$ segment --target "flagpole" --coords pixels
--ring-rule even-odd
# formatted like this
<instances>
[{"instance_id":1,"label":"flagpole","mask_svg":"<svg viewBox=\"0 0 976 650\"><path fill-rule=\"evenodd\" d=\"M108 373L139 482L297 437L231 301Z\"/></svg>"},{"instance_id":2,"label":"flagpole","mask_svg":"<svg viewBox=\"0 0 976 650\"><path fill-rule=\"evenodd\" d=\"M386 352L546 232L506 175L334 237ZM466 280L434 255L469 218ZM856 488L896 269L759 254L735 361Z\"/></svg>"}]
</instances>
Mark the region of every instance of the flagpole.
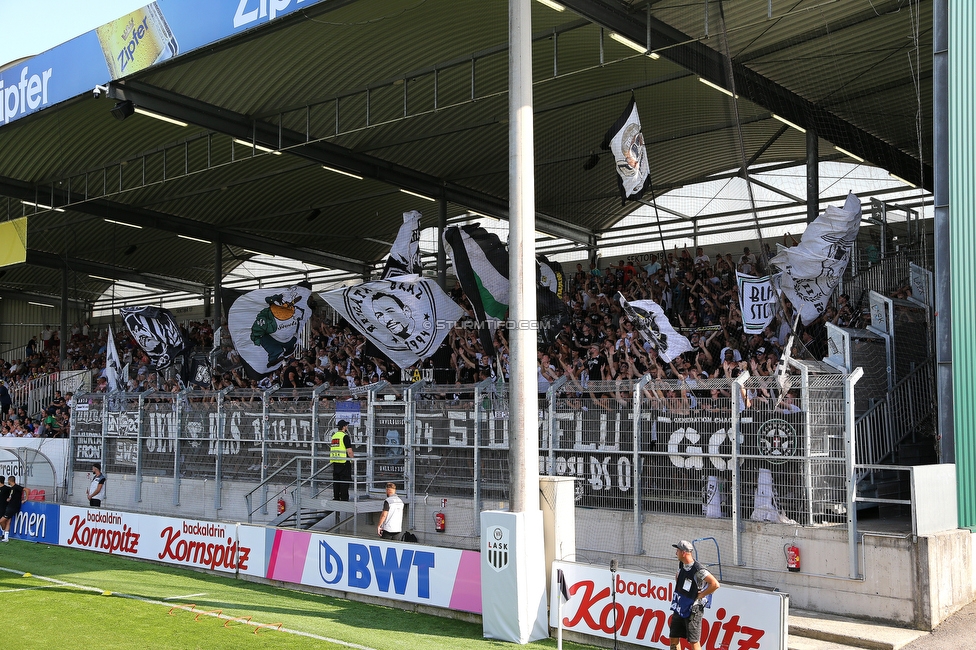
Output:
<instances>
[{"instance_id":1,"label":"flagpole","mask_svg":"<svg viewBox=\"0 0 976 650\"><path fill-rule=\"evenodd\" d=\"M535 248L534 233L535 227L533 124L531 10L530 0L510 0L509 97L509 186L510 204L509 208L510 328L510 379L511 483L510 510L515 513L539 511L538 420L538 397L535 325L536 319L535 274L534 270Z\"/></svg>"}]
</instances>

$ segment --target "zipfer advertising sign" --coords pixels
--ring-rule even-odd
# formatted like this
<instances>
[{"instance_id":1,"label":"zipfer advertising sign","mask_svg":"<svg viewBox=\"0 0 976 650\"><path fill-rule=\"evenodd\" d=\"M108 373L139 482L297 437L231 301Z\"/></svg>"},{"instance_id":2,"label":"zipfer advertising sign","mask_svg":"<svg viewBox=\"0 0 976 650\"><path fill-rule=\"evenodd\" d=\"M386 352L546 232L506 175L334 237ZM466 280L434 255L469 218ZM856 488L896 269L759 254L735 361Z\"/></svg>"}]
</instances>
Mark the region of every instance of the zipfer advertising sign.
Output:
<instances>
[{"instance_id":1,"label":"zipfer advertising sign","mask_svg":"<svg viewBox=\"0 0 976 650\"><path fill-rule=\"evenodd\" d=\"M61 506L60 511L59 545L125 556L231 573L247 570L253 561L251 548L238 542L237 524L218 523L189 519L170 518L98 509Z\"/></svg>"},{"instance_id":2,"label":"zipfer advertising sign","mask_svg":"<svg viewBox=\"0 0 976 650\"><path fill-rule=\"evenodd\" d=\"M188 52L213 43L323 1L319 0L210 0L203 2L192 0L157 0L47 51L0 71L0 126L85 93L91 94L95 86L128 76Z\"/></svg>"},{"instance_id":3,"label":"zipfer advertising sign","mask_svg":"<svg viewBox=\"0 0 976 650\"><path fill-rule=\"evenodd\" d=\"M553 563L551 593L550 623L553 628L559 625L561 595L557 579L559 569L564 573L569 599L561 607L563 629L609 639L615 638L621 641L653 648L669 648L670 603L674 593L673 577L621 570L611 574L608 568L557 561ZM712 597L712 605L704 613L700 646L707 650L778 650L786 647L788 595L738 587L722 586Z\"/></svg>"},{"instance_id":4,"label":"zipfer advertising sign","mask_svg":"<svg viewBox=\"0 0 976 650\"><path fill-rule=\"evenodd\" d=\"M481 613L480 554L473 551L391 542L385 540L315 534L291 530L277 530L274 534L268 565L267 578L287 582L470 612Z\"/></svg>"}]
</instances>

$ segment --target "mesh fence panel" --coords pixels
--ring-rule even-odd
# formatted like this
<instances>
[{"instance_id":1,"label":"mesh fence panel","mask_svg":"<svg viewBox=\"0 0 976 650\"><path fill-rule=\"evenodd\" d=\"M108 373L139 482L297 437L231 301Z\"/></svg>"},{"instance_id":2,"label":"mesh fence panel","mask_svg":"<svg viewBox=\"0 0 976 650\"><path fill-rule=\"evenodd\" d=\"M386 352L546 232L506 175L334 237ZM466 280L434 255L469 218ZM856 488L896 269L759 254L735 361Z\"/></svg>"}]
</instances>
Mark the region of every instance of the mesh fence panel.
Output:
<instances>
[{"instance_id":1,"label":"mesh fence panel","mask_svg":"<svg viewBox=\"0 0 976 650\"><path fill-rule=\"evenodd\" d=\"M499 386L428 386L366 394L293 392L264 394L257 392L167 394L88 396L88 410L74 413L72 446L75 474L89 471L92 460L102 458L112 486L109 505L129 509L239 521L251 515L269 523L279 497L292 507L300 500L303 520L308 525L324 517L332 494L328 443L338 419L348 419L356 458L355 496L359 499L381 499L386 482L393 481L408 501L408 527L430 543L476 549L482 510L507 508L510 488L508 394ZM668 549L677 531L709 521L716 549L731 547L738 519L812 526L838 520L846 505L843 375L813 376L805 386L795 374L782 382L772 377L752 377L741 386L728 380L595 382L566 384L540 397L539 426L540 474L575 477L579 558L597 561L629 554L635 563L651 549ZM438 512L448 521L442 532L434 521ZM673 560L667 551L659 558L667 567ZM73 502L80 502L84 490L74 489ZM242 496L253 490L249 510Z\"/></svg>"}]
</instances>

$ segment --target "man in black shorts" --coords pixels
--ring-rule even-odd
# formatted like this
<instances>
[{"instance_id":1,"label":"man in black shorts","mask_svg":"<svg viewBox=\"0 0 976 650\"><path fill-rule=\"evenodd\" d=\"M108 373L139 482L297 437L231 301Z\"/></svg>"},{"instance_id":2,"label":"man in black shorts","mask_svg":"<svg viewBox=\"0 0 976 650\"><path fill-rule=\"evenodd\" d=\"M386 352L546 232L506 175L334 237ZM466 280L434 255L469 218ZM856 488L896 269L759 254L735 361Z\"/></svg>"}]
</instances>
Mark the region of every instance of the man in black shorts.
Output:
<instances>
[{"instance_id":1,"label":"man in black shorts","mask_svg":"<svg viewBox=\"0 0 976 650\"><path fill-rule=\"evenodd\" d=\"M0 528L2 528L2 537L1 542L9 542L9 531L10 523L20 511L23 499L23 487L17 484L15 476L11 475L7 477L7 483L6 487L9 495L3 505L4 509L4 513L2 518L0 518Z\"/></svg>"},{"instance_id":2,"label":"man in black shorts","mask_svg":"<svg viewBox=\"0 0 976 650\"><path fill-rule=\"evenodd\" d=\"M720 587L718 580L701 564L694 558L694 546L686 539L672 545L676 550L676 556L679 561L679 565L675 580L675 590L671 606L672 614L669 634L671 650L678 650L681 638L686 638L693 650L701 650L700 640L703 611L710 602L710 595Z\"/></svg>"}]
</instances>

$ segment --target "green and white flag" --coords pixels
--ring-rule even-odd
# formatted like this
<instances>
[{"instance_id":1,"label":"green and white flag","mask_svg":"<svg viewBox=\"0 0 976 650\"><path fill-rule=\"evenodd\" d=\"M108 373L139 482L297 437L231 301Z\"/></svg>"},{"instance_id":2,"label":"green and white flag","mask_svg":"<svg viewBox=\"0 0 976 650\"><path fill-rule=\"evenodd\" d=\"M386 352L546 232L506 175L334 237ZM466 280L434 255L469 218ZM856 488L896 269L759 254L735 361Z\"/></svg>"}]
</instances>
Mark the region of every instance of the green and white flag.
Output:
<instances>
[{"instance_id":1,"label":"green and white flag","mask_svg":"<svg viewBox=\"0 0 976 650\"><path fill-rule=\"evenodd\" d=\"M476 224L447 228L444 233L444 242L448 249L458 280L474 311L483 351L494 357L493 334L499 322L506 318L509 306L508 250L498 237Z\"/></svg>"}]
</instances>

